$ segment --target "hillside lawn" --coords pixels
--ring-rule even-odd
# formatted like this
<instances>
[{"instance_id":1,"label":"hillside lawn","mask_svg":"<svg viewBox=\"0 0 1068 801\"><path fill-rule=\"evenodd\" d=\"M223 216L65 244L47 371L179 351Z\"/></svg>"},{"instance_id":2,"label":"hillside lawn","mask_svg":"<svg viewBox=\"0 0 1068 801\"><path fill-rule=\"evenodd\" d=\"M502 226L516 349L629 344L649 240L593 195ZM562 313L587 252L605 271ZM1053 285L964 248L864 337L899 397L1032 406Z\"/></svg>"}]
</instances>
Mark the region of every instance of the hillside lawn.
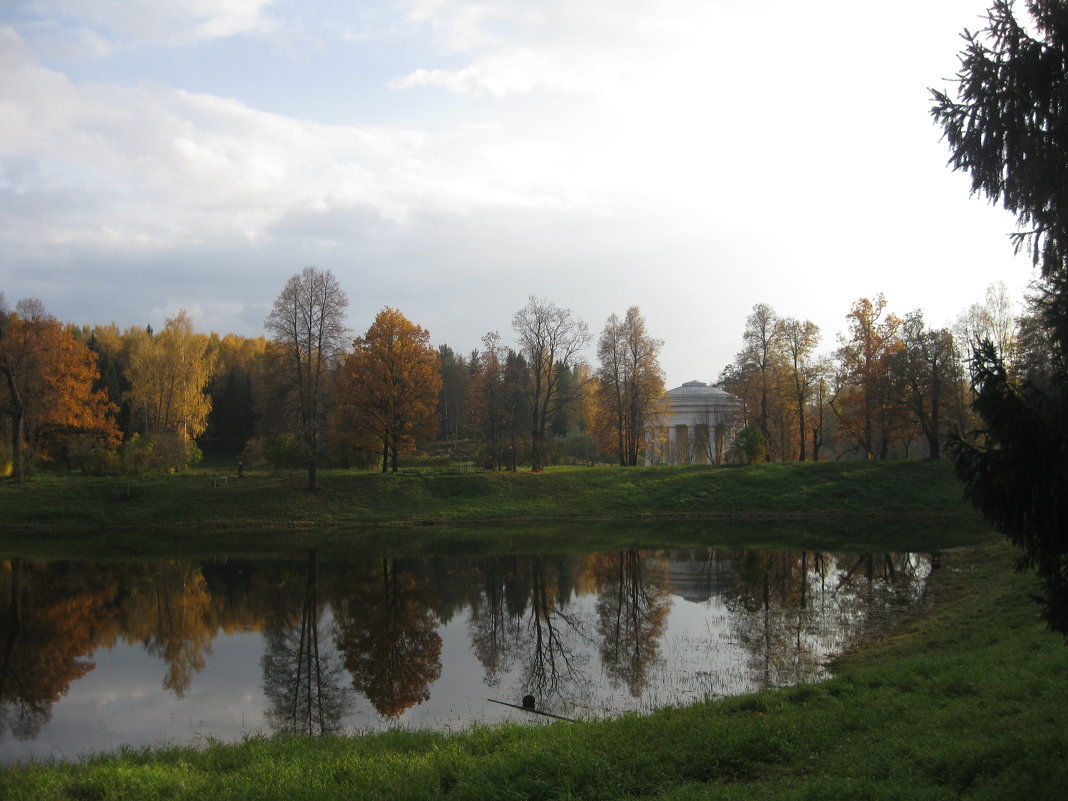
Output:
<instances>
[{"instance_id":1,"label":"hillside lawn","mask_svg":"<svg viewBox=\"0 0 1068 801\"><path fill-rule=\"evenodd\" d=\"M317 492L307 492L305 475L299 471L246 470L241 480L231 468L201 467L179 473L101 476L40 471L27 481L0 480L1 527L97 527L201 525L215 527L499 522L525 520L780 518L881 516L890 519L960 520L975 517L963 502L962 492L947 461L873 461L863 462L775 463L746 466L602 467L550 468L543 473L460 470L407 470L394 475L368 471L320 470Z\"/></svg>"},{"instance_id":2,"label":"hillside lawn","mask_svg":"<svg viewBox=\"0 0 1068 801\"><path fill-rule=\"evenodd\" d=\"M126 750L77 762L33 762L0 770L0 799L28 799L220 799L664 799L1062 799L1068 786L1068 647L1040 621L1033 575L1013 572L1014 550L985 528L962 502L960 488L945 463L897 462L760 465L740 468L560 469L541 474L409 473L397 476L325 470L320 493L304 492L302 475L250 471L246 479L212 487L209 469L171 476L109 477L42 475L24 484L0 483L0 547L4 556L63 557L286 550L310 546L365 553L371 548L400 554L713 545L849 550L954 549L929 580L929 602L880 640L838 660L834 678L819 683L603 721L484 727L449 734L415 731L331 738L251 737L238 744L206 743L204 747Z\"/></svg>"}]
</instances>

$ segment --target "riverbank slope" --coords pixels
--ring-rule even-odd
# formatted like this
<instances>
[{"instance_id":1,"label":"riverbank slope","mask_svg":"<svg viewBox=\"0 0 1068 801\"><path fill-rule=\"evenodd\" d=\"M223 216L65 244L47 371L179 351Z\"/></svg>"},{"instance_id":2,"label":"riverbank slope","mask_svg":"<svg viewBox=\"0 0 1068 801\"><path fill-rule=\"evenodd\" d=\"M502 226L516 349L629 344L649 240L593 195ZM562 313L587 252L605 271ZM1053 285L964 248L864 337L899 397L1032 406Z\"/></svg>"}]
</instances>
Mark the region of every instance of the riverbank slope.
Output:
<instances>
[{"instance_id":1,"label":"riverbank slope","mask_svg":"<svg viewBox=\"0 0 1068 801\"><path fill-rule=\"evenodd\" d=\"M527 521L837 518L882 518L886 520L965 521L978 519L964 502L961 488L947 462L899 461L760 464L742 467L691 466L647 468L558 468L539 473L408 471L396 474L334 470L319 471L318 492L306 492L304 474L248 470L240 480L232 473L201 468L176 475L100 476L41 474L26 482L0 481L0 531L27 528L139 528L197 526L215 528L497 523Z\"/></svg>"},{"instance_id":2,"label":"riverbank slope","mask_svg":"<svg viewBox=\"0 0 1068 801\"><path fill-rule=\"evenodd\" d=\"M970 550L931 577L931 611L901 624L891 635L840 662L834 680L608 721L476 729L451 735L402 731L364 737L251 739L236 745L208 744L207 748L132 751L76 763L30 764L0 771L0 798L46 801L132 799L318 799L704 799L1056 799L1068 784L1068 705L1068 647L1044 629L1029 595L1035 588L1032 576L1011 572L1012 549L1000 543Z\"/></svg>"}]
</instances>

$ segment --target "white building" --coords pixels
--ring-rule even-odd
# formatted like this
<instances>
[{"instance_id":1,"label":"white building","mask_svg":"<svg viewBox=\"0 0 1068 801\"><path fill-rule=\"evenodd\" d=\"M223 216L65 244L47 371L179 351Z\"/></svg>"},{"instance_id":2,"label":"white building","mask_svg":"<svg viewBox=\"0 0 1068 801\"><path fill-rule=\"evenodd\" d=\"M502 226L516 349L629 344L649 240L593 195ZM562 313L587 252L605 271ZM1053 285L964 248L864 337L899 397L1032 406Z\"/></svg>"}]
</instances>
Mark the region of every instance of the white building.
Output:
<instances>
[{"instance_id":1,"label":"white building","mask_svg":"<svg viewBox=\"0 0 1068 801\"><path fill-rule=\"evenodd\" d=\"M659 464L693 464L722 463L726 458L731 443L742 418L742 405L739 400L722 389L699 381L690 381L666 393L663 407L655 419L650 420L646 427L646 465Z\"/></svg>"}]
</instances>

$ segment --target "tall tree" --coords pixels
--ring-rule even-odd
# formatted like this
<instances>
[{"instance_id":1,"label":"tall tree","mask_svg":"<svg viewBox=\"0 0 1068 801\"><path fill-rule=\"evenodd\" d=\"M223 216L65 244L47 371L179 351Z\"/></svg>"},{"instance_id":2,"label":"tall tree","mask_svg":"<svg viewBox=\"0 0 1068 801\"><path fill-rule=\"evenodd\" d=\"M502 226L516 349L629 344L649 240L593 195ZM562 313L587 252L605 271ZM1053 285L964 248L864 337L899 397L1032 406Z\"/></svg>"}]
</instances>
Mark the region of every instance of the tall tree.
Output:
<instances>
[{"instance_id":1,"label":"tall tree","mask_svg":"<svg viewBox=\"0 0 1068 801\"><path fill-rule=\"evenodd\" d=\"M958 474L965 481L969 498L991 523L1021 547L1019 569L1036 568L1045 585L1045 616L1052 629L1068 635L1068 404L1068 156L1068 57L1068 15L1061 0L1030 0L1026 6L1031 22L1017 21L1011 1L997 0L988 11L986 26L976 32L964 32L968 47L961 53L956 98L935 90L933 113L951 150L951 167L970 173L973 191L1000 203L1016 216L1021 230L1015 235L1017 248L1027 247L1041 270L1047 291L1041 311L1052 351L1047 370L1016 380L999 357L995 343L987 340L976 349L973 362L974 407L984 422L984 430L974 438L956 438L952 444Z\"/></svg>"},{"instance_id":2,"label":"tall tree","mask_svg":"<svg viewBox=\"0 0 1068 801\"><path fill-rule=\"evenodd\" d=\"M848 391L841 393L838 409L841 428L851 433L856 444L867 458L886 458L893 432L897 400L894 396L889 369L889 356L896 343L900 319L892 314L884 314L886 307L885 298L881 292L874 301L868 298L860 298L853 304L847 317L849 321L849 336L842 338L838 354Z\"/></svg>"},{"instance_id":3,"label":"tall tree","mask_svg":"<svg viewBox=\"0 0 1068 801\"><path fill-rule=\"evenodd\" d=\"M769 393L772 377L774 362L780 351L780 336L779 320L773 308L766 304L754 304L752 312L747 318L743 336L744 346L741 357L755 369L759 384L759 405L757 423L766 440L770 437L769 422Z\"/></svg>"},{"instance_id":4,"label":"tall tree","mask_svg":"<svg viewBox=\"0 0 1068 801\"><path fill-rule=\"evenodd\" d=\"M947 407L955 401L954 383L960 379L953 336L947 328L927 329L920 309L905 316L901 329L901 348L894 352L892 368L905 388L905 401L912 412L927 442L929 459L941 459L941 445L945 429L943 424Z\"/></svg>"},{"instance_id":5,"label":"tall tree","mask_svg":"<svg viewBox=\"0 0 1068 801\"><path fill-rule=\"evenodd\" d=\"M638 465L638 455L643 451L645 426L654 408L664 395L664 375L659 363L659 353L664 343L648 335L645 321L637 306L631 306L622 320L615 314L609 316L598 342L598 399L612 430L619 464L625 466Z\"/></svg>"},{"instance_id":6,"label":"tall tree","mask_svg":"<svg viewBox=\"0 0 1068 801\"><path fill-rule=\"evenodd\" d=\"M205 430L211 406L211 396L205 391L215 369L218 349L208 336L194 332L192 319L183 309L176 316L167 320L163 329L156 335L147 334L137 340L132 351L128 372L130 387L129 393L136 419L140 422L145 433L155 438L164 456L160 467L181 468L187 465L189 458L189 444Z\"/></svg>"},{"instance_id":7,"label":"tall tree","mask_svg":"<svg viewBox=\"0 0 1068 801\"><path fill-rule=\"evenodd\" d=\"M435 434L438 426L437 404L442 385L438 351L431 346L429 332L410 321L396 309L386 307L380 311L365 335L355 340L353 353L345 360L342 370L340 392L345 421L367 437L378 442L382 455L382 472L397 471L399 454L413 449L418 438Z\"/></svg>"},{"instance_id":8,"label":"tall tree","mask_svg":"<svg viewBox=\"0 0 1068 801\"><path fill-rule=\"evenodd\" d=\"M563 391L562 376L576 364L582 350L591 342L588 327L568 309L563 309L546 300L540 300L531 295L526 306L513 315L513 325L529 370L529 393L531 429L531 470L539 473L546 464L548 427L558 411L572 399L572 395Z\"/></svg>"},{"instance_id":9,"label":"tall tree","mask_svg":"<svg viewBox=\"0 0 1068 801\"><path fill-rule=\"evenodd\" d=\"M496 332L489 332L482 337L483 349L471 362L472 374L468 382L465 403L470 413L473 433L481 463L486 469L499 470L506 465L505 456L507 449L507 404L505 388L505 374L507 351L500 343L500 335Z\"/></svg>"},{"instance_id":10,"label":"tall tree","mask_svg":"<svg viewBox=\"0 0 1068 801\"><path fill-rule=\"evenodd\" d=\"M471 366L462 354L457 354L447 345L442 345L438 348L441 379L441 388L438 401L438 415L441 425L440 434L443 440L452 444L453 449L466 428L468 412L466 406L467 386L471 376ZM477 351L472 357L472 364L477 355Z\"/></svg>"},{"instance_id":11,"label":"tall tree","mask_svg":"<svg viewBox=\"0 0 1068 801\"><path fill-rule=\"evenodd\" d=\"M779 338L782 344L787 366L798 423L799 446L798 451L800 461L806 461L806 411L814 384L818 379L818 367L812 363L812 357L820 338L820 331L818 326L810 320L801 321L794 318L785 318L779 322Z\"/></svg>"},{"instance_id":12,"label":"tall tree","mask_svg":"<svg viewBox=\"0 0 1068 801\"><path fill-rule=\"evenodd\" d=\"M253 377L265 356L266 342L263 337L251 338L227 334L218 343L219 358L215 373L208 387L208 391L212 398L212 407L203 438L205 452L233 457L240 455L255 432L257 417L253 395Z\"/></svg>"},{"instance_id":13,"label":"tall tree","mask_svg":"<svg viewBox=\"0 0 1068 801\"><path fill-rule=\"evenodd\" d=\"M111 444L117 443L118 435L112 416L115 409L104 391L94 388L99 378L95 354L45 311L39 300L19 301L14 311L6 311L0 306L0 412L10 419L13 478L19 480L28 477L34 457L51 438L80 435Z\"/></svg>"},{"instance_id":14,"label":"tall tree","mask_svg":"<svg viewBox=\"0 0 1068 801\"><path fill-rule=\"evenodd\" d=\"M987 286L983 303L973 303L963 313L957 323L956 328L961 339L969 345L980 340L989 340L993 342L1000 358L1010 365L1015 362L1016 334L1016 305L1010 296L1004 282L998 281Z\"/></svg>"},{"instance_id":15,"label":"tall tree","mask_svg":"<svg viewBox=\"0 0 1068 801\"><path fill-rule=\"evenodd\" d=\"M349 332L344 323L349 300L331 271L308 266L288 280L265 322L266 329L280 350L285 366L284 381L294 405L308 471L308 490L316 490L316 471L321 452L321 437L327 415L327 400L332 378L332 370L338 363Z\"/></svg>"}]
</instances>

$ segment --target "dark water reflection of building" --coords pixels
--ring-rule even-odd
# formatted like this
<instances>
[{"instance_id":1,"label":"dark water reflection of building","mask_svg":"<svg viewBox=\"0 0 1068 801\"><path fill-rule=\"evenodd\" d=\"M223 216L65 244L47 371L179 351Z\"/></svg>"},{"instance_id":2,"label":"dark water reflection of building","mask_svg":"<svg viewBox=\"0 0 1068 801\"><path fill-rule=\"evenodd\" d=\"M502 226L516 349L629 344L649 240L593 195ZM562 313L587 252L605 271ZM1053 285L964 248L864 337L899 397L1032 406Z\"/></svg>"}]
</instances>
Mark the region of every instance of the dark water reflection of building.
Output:
<instances>
[{"instance_id":1,"label":"dark water reflection of building","mask_svg":"<svg viewBox=\"0 0 1068 801\"><path fill-rule=\"evenodd\" d=\"M53 755L88 714L109 734L100 747L142 743L145 736L122 728L132 715L191 719L190 732L157 727L156 740L235 739L248 732L326 733L401 724L452 728L519 715L485 703L487 697L515 701L530 692L542 708L571 716L615 714L819 678L827 659L924 596L931 560L914 554L864 554L694 549L530 556L383 558L346 562L310 554L286 561L33 563L16 560L0 563L0 759ZM96 667L103 660L116 675L111 683Z\"/></svg>"}]
</instances>

